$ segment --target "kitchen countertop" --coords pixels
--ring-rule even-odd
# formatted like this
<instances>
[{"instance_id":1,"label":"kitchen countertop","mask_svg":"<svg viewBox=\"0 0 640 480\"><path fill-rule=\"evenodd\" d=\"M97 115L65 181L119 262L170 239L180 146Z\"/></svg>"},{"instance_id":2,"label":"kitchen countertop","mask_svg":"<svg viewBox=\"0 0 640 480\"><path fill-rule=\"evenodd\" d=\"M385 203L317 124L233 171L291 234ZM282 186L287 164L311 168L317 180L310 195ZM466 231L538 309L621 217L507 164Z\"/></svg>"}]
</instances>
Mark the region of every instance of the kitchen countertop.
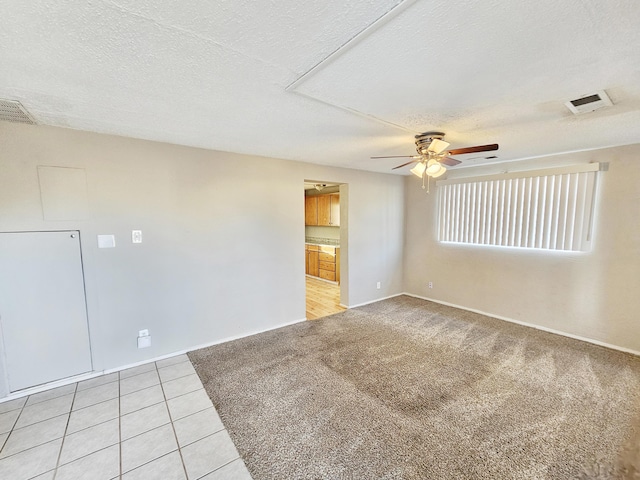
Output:
<instances>
[{"instance_id":1,"label":"kitchen countertop","mask_svg":"<svg viewBox=\"0 0 640 480\"><path fill-rule=\"evenodd\" d=\"M305 244L313 245L340 248L339 240L330 239L313 237L307 237L305 240Z\"/></svg>"}]
</instances>

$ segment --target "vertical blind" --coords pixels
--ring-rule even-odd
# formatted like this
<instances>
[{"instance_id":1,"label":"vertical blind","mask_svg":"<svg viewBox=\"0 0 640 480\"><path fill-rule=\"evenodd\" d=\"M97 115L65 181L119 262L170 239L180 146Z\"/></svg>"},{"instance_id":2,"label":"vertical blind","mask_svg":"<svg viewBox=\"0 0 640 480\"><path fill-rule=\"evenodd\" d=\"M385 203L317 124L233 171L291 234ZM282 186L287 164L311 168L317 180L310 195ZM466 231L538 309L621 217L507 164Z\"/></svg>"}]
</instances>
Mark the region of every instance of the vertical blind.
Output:
<instances>
[{"instance_id":1,"label":"vertical blind","mask_svg":"<svg viewBox=\"0 0 640 480\"><path fill-rule=\"evenodd\" d=\"M589 249L595 196L596 176L599 163L558 169L483 177L467 180L452 180L438 182L439 197L438 216L438 239L443 242L570 251L584 251Z\"/></svg>"}]
</instances>

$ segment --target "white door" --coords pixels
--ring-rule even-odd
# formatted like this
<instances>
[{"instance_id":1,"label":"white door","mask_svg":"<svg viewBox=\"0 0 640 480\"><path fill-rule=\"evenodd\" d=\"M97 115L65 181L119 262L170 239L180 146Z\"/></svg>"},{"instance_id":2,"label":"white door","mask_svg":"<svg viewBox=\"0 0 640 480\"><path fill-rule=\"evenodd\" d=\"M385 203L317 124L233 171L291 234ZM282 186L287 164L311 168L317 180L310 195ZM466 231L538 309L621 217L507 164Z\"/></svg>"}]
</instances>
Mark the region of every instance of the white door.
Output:
<instances>
[{"instance_id":1,"label":"white door","mask_svg":"<svg viewBox=\"0 0 640 480\"><path fill-rule=\"evenodd\" d=\"M55 232L34 232L0 233L0 326L3 344L5 367L11 392L82 373L92 371L79 231L59 231Z\"/></svg>"}]
</instances>

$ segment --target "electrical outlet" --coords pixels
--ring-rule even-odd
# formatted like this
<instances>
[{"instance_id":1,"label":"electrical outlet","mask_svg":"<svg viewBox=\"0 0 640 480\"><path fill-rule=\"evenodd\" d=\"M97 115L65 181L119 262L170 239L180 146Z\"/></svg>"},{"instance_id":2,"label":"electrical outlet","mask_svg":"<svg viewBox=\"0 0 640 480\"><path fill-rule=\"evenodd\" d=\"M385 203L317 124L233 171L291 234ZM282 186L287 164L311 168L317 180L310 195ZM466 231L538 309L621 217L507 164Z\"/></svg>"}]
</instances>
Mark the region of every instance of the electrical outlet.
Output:
<instances>
[{"instance_id":1,"label":"electrical outlet","mask_svg":"<svg viewBox=\"0 0 640 480\"><path fill-rule=\"evenodd\" d=\"M428 284L428 288L431 289L433 288L433 282L429 282Z\"/></svg>"},{"instance_id":2,"label":"electrical outlet","mask_svg":"<svg viewBox=\"0 0 640 480\"><path fill-rule=\"evenodd\" d=\"M140 230L132 230L132 243L142 243L142 231Z\"/></svg>"},{"instance_id":3,"label":"electrical outlet","mask_svg":"<svg viewBox=\"0 0 640 480\"><path fill-rule=\"evenodd\" d=\"M381 282L377 282L376 288L379 289L381 288Z\"/></svg>"},{"instance_id":4,"label":"electrical outlet","mask_svg":"<svg viewBox=\"0 0 640 480\"><path fill-rule=\"evenodd\" d=\"M137 345L139 349L142 348L147 348L151 346L151 336L147 335L148 336L141 336L137 338Z\"/></svg>"},{"instance_id":5,"label":"electrical outlet","mask_svg":"<svg viewBox=\"0 0 640 480\"><path fill-rule=\"evenodd\" d=\"M137 336L142 337L149 336L149 331L148 329L144 329L139 331L139 335Z\"/></svg>"}]
</instances>

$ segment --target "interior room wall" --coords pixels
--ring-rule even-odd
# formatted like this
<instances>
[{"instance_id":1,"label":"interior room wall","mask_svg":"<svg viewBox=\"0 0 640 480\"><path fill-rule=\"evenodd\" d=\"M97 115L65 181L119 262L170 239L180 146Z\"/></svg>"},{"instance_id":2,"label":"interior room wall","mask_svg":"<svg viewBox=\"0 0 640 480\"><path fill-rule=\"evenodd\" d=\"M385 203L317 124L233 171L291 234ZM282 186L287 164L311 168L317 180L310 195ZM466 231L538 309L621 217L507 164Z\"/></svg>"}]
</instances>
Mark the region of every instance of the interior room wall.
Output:
<instances>
[{"instance_id":1,"label":"interior room wall","mask_svg":"<svg viewBox=\"0 0 640 480\"><path fill-rule=\"evenodd\" d=\"M426 194L415 177L406 177L405 291L411 294L539 326L640 352L640 323L637 318L640 307L640 203L640 145L635 145L560 155L492 167L459 170L459 175L474 176L507 169L511 171L577 163L609 162L609 171L599 173L599 186L594 223L594 239L591 252L585 253L570 253L447 244L439 244L435 230L437 198L437 187ZM433 289L428 289L428 282L433 282Z\"/></svg>"},{"instance_id":2,"label":"interior room wall","mask_svg":"<svg viewBox=\"0 0 640 480\"><path fill-rule=\"evenodd\" d=\"M402 249L404 229L404 182L402 177L253 156L219 152L51 127L0 123L0 231L37 231L75 229L80 230L93 360L95 371L116 368L200 345L265 330L305 318L303 181L309 178L321 178L344 184L341 210L346 224L341 227L350 243L343 257L343 302L353 306L402 292ZM76 220L44 220L37 169L39 165L82 168L86 173L88 217ZM136 349L137 330L149 328L153 345L146 349ZM117 248L97 249L98 234L115 234ZM131 244L131 233L133 229L143 232L143 244ZM382 281L382 289L376 289L375 279ZM3 386L0 378L0 396L7 393Z\"/></svg>"},{"instance_id":3,"label":"interior room wall","mask_svg":"<svg viewBox=\"0 0 640 480\"><path fill-rule=\"evenodd\" d=\"M340 239L340 226L305 226L305 237L312 237L327 238L336 240Z\"/></svg>"}]
</instances>

